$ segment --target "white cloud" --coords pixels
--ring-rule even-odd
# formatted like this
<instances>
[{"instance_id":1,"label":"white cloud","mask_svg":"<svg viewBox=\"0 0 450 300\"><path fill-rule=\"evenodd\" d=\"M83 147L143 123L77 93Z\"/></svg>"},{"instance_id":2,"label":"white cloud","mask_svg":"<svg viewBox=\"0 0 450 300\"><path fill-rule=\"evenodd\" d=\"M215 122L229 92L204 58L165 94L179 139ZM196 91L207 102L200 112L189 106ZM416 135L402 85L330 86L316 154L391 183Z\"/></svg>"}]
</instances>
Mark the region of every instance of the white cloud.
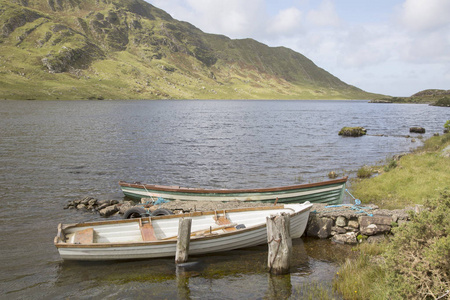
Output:
<instances>
[{"instance_id":1,"label":"white cloud","mask_svg":"<svg viewBox=\"0 0 450 300\"><path fill-rule=\"evenodd\" d=\"M408 39L408 43L404 45L402 50L404 60L416 64L424 64L441 62L442 63L450 63L450 1L446 0L429 0L425 1L415 0L405 0L396 17L399 25L397 29L402 31L404 36Z\"/></svg>"},{"instance_id":2,"label":"white cloud","mask_svg":"<svg viewBox=\"0 0 450 300\"><path fill-rule=\"evenodd\" d=\"M317 9L309 11L307 17L308 21L312 24L319 26L337 26L341 23L338 15L335 9L333 2L326 0L328 1L323 1Z\"/></svg>"},{"instance_id":3,"label":"white cloud","mask_svg":"<svg viewBox=\"0 0 450 300\"><path fill-rule=\"evenodd\" d=\"M257 32L266 18L265 13L265 0L247 0L243 1L239 0L215 1L205 0L146 0L150 3L168 12L176 19L186 21L198 27L203 31L209 33L223 34L233 38L246 38L257 34Z\"/></svg>"},{"instance_id":4,"label":"white cloud","mask_svg":"<svg viewBox=\"0 0 450 300\"><path fill-rule=\"evenodd\" d=\"M261 16L264 12L265 3L264 0L246 0L244 1L238 0L216 1L204 0L188 0L186 1L193 10L196 16L191 21L203 30L207 32L224 34L232 37L245 38L253 35L261 25L263 19Z\"/></svg>"},{"instance_id":5,"label":"white cloud","mask_svg":"<svg viewBox=\"0 0 450 300\"><path fill-rule=\"evenodd\" d=\"M270 34L276 34L289 35L299 31L301 28L302 16L302 12L294 7L292 7L287 9L281 10L271 21L266 24L267 28L267 32Z\"/></svg>"},{"instance_id":6,"label":"white cloud","mask_svg":"<svg viewBox=\"0 0 450 300\"><path fill-rule=\"evenodd\" d=\"M407 0L402 4L401 19L402 23L408 28L412 30L434 30L443 26L448 27L450 16L450 1L446 0Z\"/></svg>"}]
</instances>

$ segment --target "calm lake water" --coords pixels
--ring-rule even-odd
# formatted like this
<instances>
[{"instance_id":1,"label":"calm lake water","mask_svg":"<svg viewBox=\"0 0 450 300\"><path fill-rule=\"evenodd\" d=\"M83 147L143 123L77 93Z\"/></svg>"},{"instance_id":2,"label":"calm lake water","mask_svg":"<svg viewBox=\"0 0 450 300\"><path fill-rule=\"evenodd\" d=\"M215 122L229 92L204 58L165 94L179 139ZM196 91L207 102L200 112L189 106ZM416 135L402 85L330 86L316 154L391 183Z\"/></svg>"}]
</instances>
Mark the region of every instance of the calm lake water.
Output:
<instances>
[{"instance_id":1,"label":"calm lake water","mask_svg":"<svg viewBox=\"0 0 450 300\"><path fill-rule=\"evenodd\" d=\"M194 187L228 188L267 187L325 180L330 171L350 175L365 164L372 164L398 153L408 151L420 145L420 138L415 143L404 137L412 126L426 127L425 138L442 131L444 122L450 118L450 109L425 105L369 104L365 101L64 101L0 101L0 295L1 299L86 298L107 298L228 299L295 298L314 294L317 284L330 292L331 281L336 272L337 263L350 253L350 247L332 245L327 241L300 239L295 241L293 262L290 275L272 277L265 272L267 246L263 246L212 255L191 258L192 265L177 269L173 259L165 259L100 263L62 262L53 243L57 224L102 219L96 214L69 211L62 208L68 201L90 196L100 199L123 199L117 181L122 180ZM370 135L359 138L342 138L337 133L343 126L364 126Z\"/></svg>"}]
</instances>

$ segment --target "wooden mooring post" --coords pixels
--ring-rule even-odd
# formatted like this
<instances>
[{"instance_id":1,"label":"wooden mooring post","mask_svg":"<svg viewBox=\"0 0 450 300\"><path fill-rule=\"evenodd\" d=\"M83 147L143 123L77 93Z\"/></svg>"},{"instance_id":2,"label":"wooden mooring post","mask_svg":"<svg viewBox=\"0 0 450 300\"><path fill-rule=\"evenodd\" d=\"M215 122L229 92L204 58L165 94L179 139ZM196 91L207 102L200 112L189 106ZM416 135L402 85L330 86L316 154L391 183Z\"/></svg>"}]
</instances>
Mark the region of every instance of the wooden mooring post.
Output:
<instances>
[{"instance_id":1,"label":"wooden mooring post","mask_svg":"<svg viewBox=\"0 0 450 300\"><path fill-rule=\"evenodd\" d=\"M182 218L179 221L178 233L176 250L175 263L177 264L186 262L188 259L188 255L190 239L192 219L188 219Z\"/></svg>"},{"instance_id":2,"label":"wooden mooring post","mask_svg":"<svg viewBox=\"0 0 450 300\"><path fill-rule=\"evenodd\" d=\"M283 213L280 215L271 216L266 218L268 245L268 262L269 272L277 275L289 273L292 248L292 240L290 234L290 215Z\"/></svg>"}]
</instances>

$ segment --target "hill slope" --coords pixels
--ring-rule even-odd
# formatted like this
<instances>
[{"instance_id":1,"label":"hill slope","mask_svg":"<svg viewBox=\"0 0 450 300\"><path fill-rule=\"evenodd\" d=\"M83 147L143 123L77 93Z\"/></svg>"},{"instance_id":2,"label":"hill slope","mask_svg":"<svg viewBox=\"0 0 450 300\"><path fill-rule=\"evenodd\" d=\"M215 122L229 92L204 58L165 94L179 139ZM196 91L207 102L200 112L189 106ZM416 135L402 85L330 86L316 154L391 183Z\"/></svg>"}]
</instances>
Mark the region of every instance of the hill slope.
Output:
<instances>
[{"instance_id":1,"label":"hill slope","mask_svg":"<svg viewBox=\"0 0 450 300\"><path fill-rule=\"evenodd\" d=\"M377 96L348 85L319 67L302 55L284 47L272 48L251 39L233 40L221 35L206 34L190 24L173 19L170 15L142 0L0 0L0 99L158 99L163 98L186 99L369 99Z\"/></svg>"},{"instance_id":2,"label":"hill slope","mask_svg":"<svg viewBox=\"0 0 450 300\"><path fill-rule=\"evenodd\" d=\"M409 97L384 97L377 99L372 100L372 102L389 103L421 103L433 105L435 106L450 107L450 90L431 89L427 89L416 93Z\"/></svg>"}]
</instances>

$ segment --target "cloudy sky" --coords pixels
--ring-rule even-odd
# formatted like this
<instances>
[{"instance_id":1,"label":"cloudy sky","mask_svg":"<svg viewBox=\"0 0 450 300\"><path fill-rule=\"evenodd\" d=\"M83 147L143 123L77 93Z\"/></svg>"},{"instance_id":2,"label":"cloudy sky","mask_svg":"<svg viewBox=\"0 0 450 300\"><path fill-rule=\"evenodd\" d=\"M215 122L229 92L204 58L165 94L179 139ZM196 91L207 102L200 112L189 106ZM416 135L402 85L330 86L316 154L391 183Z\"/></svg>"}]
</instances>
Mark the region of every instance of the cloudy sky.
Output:
<instances>
[{"instance_id":1,"label":"cloudy sky","mask_svg":"<svg viewBox=\"0 0 450 300\"><path fill-rule=\"evenodd\" d=\"M189 22L205 32L225 35L233 39L252 38L270 46L285 46L305 55L319 66L348 83L354 85L367 91L395 96L409 96L421 90L433 88L450 89L450 0L145 0L166 11L176 19Z\"/></svg>"}]
</instances>

